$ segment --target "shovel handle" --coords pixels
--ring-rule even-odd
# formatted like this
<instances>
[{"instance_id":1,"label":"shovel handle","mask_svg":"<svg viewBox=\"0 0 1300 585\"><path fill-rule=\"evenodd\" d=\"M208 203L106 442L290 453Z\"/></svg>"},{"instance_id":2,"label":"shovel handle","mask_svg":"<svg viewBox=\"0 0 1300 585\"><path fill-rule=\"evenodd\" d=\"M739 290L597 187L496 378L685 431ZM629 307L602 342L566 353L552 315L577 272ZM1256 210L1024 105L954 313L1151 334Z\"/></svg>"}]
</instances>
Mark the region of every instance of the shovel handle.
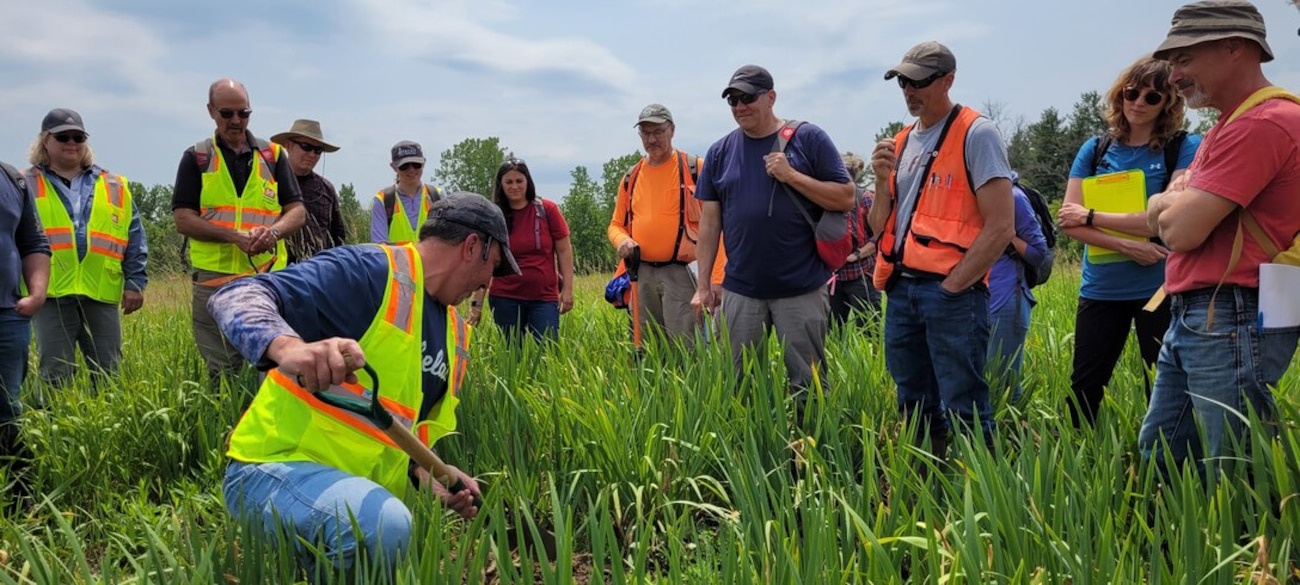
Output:
<instances>
[{"instance_id":1,"label":"shovel handle","mask_svg":"<svg viewBox=\"0 0 1300 585\"><path fill-rule=\"evenodd\" d=\"M429 473L451 493L455 494L468 489L466 485L440 457L416 438L408 429L399 424L392 424L383 431L418 465ZM477 507L481 507L481 499L476 496L473 503Z\"/></svg>"}]
</instances>

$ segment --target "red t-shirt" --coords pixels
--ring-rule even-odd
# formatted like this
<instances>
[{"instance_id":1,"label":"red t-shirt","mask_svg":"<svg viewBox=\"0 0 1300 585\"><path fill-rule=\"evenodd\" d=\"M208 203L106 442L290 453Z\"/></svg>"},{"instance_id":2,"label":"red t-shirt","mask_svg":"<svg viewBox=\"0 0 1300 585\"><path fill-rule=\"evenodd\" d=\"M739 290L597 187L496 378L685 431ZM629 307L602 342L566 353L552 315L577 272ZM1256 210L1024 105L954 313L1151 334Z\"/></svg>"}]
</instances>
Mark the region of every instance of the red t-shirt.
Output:
<instances>
[{"instance_id":1,"label":"red t-shirt","mask_svg":"<svg viewBox=\"0 0 1300 585\"><path fill-rule=\"evenodd\" d=\"M1300 104L1273 98L1244 113L1230 124L1219 123L1206 136L1192 163L1190 186L1230 200L1246 208L1281 250L1288 249L1300 226ZM1175 293L1216 286L1227 269L1238 221L1235 211L1226 217L1210 234L1201 246L1190 252L1169 254L1166 267L1166 290ZM1259 287L1259 264L1269 261L1265 253L1243 227L1243 251L1235 269L1223 283L1249 287Z\"/></svg>"},{"instance_id":2,"label":"red t-shirt","mask_svg":"<svg viewBox=\"0 0 1300 585\"><path fill-rule=\"evenodd\" d=\"M494 296L525 301L559 301L558 260L553 242L568 238L570 231L556 203L539 198L544 207L544 219L538 219L536 204L530 204L522 209L513 210L510 221L510 237L509 246L520 268L521 274L494 278L489 293Z\"/></svg>"}]
</instances>

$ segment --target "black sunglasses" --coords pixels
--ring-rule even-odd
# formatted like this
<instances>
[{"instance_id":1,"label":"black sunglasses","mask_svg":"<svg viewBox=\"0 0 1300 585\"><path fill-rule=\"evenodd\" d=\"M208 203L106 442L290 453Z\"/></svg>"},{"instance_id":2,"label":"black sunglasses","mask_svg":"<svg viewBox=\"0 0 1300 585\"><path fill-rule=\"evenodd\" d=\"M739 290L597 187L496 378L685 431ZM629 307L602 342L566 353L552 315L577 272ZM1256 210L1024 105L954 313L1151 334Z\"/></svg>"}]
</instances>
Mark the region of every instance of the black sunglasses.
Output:
<instances>
[{"instance_id":1,"label":"black sunglasses","mask_svg":"<svg viewBox=\"0 0 1300 585\"><path fill-rule=\"evenodd\" d=\"M82 133L61 133L53 136L55 140L61 143L68 143L70 140L78 144L84 143L87 139L87 135Z\"/></svg>"},{"instance_id":2,"label":"black sunglasses","mask_svg":"<svg viewBox=\"0 0 1300 585\"><path fill-rule=\"evenodd\" d=\"M502 162L501 167L511 169L516 169L520 167L527 167L526 162L522 159L514 158L512 157Z\"/></svg>"},{"instance_id":3,"label":"black sunglasses","mask_svg":"<svg viewBox=\"0 0 1300 585\"><path fill-rule=\"evenodd\" d=\"M236 115L241 119L247 119L251 116L252 110L248 109L234 110L226 108L223 108L218 110L219 115L224 119L230 119Z\"/></svg>"},{"instance_id":4,"label":"black sunglasses","mask_svg":"<svg viewBox=\"0 0 1300 585\"><path fill-rule=\"evenodd\" d=\"M904 89L909 86L915 89L923 89L933 84L933 83L948 74L945 72L940 72L919 80L915 80L899 74L897 77L899 87Z\"/></svg>"},{"instance_id":5,"label":"black sunglasses","mask_svg":"<svg viewBox=\"0 0 1300 585\"><path fill-rule=\"evenodd\" d=\"M421 169L424 165L421 163L417 163L411 162L403 164L398 167L400 171L406 171L412 169Z\"/></svg>"},{"instance_id":6,"label":"black sunglasses","mask_svg":"<svg viewBox=\"0 0 1300 585\"><path fill-rule=\"evenodd\" d=\"M299 141L293 141L297 146L305 152L310 153L319 154L323 152L323 147L314 145L307 143Z\"/></svg>"},{"instance_id":7,"label":"black sunglasses","mask_svg":"<svg viewBox=\"0 0 1300 585\"><path fill-rule=\"evenodd\" d=\"M761 96L768 93L768 90L761 90L758 92L753 94L743 93L734 93L725 97L725 99L729 106L734 107L738 104L750 105L756 101Z\"/></svg>"},{"instance_id":8,"label":"black sunglasses","mask_svg":"<svg viewBox=\"0 0 1300 585\"><path fill-rule=\"evenodd\" d=\"M1137 88L1130 87L1123 90L1122 95L1123 99L1130 102L1136 102L1141 96L1146 104L1153 106L1160 104L1165 98L1163 94L1153 89L1144 91Z\"/></svg>"}]
</instances>

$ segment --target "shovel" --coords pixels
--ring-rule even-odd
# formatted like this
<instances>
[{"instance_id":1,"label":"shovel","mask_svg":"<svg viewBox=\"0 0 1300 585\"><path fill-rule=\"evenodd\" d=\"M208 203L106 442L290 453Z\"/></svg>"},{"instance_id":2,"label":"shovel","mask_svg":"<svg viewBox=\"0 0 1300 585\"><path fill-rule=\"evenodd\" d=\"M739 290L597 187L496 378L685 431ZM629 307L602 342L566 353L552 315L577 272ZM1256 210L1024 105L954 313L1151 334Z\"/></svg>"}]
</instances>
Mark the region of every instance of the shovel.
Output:
<instances>
[{"instance_id":1,"label":"shovel","mask_svg":"<svg viewBox=\"0 0 1300 585\"><path fill-rule=\"evenodd\" d=\"M372 380L370 402L322 392L313 392L313 396L327 404L365 417L384 433L414 461L454 495L469 488L440 457L418 439L410 430L396 422L390 412L385 409L380 401L380 382L377 372L368 364L361 366ZM511 548L522 541L527 548L545 553L548 560L554 560L557 554L555 536L548 531L539 530L535 538L532 530L517 528L512 521L506 533ZM484 506L481 498L474 496L473 505L481 512Z\"/></svg>"}]
</instances>

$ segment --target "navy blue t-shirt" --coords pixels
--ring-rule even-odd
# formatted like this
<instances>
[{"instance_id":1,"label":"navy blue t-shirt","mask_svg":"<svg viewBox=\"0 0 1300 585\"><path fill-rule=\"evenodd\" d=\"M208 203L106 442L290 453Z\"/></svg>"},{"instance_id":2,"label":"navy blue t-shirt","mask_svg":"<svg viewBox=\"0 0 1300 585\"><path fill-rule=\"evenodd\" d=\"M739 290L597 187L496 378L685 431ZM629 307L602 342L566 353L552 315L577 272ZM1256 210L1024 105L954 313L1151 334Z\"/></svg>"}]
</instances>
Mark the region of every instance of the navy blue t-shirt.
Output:
<instances>
[{"instance_id":1,"label":"navy blue t-shirt","mask_svg":"<svg viewBox=\"0 0 1300 585\"><path fill-rule=\"evenodd\" d=\"M246 357L261 358L258 368L274 367L264 359L264 352L274 334L266 315L260 315L259 304L243 295L258 294L257 288L271 291L280 316L304 341L312 342L334 337L342 337L359 341L369 327L381 305L388 280L388 260L381 247L376 245L332 247L304 261L275 272L233 282L218 292L220 306L211 307L218 322L222 322L230 340ZM445 394L449 377L449 360L446 350L447 308L434 297L424 294L421 362L423 399L421 418ZM240 306L238 318L226 314ZM380 395L385 392L381 381Z\"/></svg>"},{"instance_id":2,"label":"navy blue t-shirt","mask_svg":"<svg viewBox=\"0 0 1300 585\"><path fill-rule=\"evenodd\" d=\"M802 295L825 285L832 273L817 255L813 231L781 184L767 174L763 157L771 152L777 137L776 133L762 138L749 138L739 128L710 146L697 184L696 199L721 202L723 239L727 256L726 274L723 284L725 289L748 297L770 299ZM851 181L837 148L823 129L806 122L796 131L785 152L793 168L817 180L847 183ZM815 222L820 217L821 209L801 195L799 199Z\"/></svg>"}]
</instances>

